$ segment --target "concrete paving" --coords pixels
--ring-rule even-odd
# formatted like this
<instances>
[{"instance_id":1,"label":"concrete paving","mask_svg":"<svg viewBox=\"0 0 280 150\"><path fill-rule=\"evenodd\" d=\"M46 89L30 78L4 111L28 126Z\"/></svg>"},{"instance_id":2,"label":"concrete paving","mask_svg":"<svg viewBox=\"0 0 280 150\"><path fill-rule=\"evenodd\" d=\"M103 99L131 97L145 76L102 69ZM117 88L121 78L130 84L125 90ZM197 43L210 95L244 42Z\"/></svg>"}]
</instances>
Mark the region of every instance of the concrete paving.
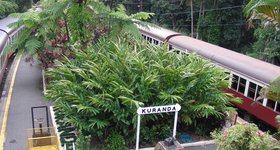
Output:
<instances>
[{"instance_id":1,"label":"concrete paving","mask_svg":"<svg viewBox=\"0 0 280 150\"><path fill-rule=\"evenodd\" d=\"M184 148L184 150L216 150L217 149L215 144L210 144L208 145L194 146Z\"/></svg>"},{"instance_id":2,"label":"concrete paving","mask_svg":"<svg viewBox=\"0 0 280 150\"><path fill-rule=\"evenodd\" d=\"M51 102L47 102L43 100L42 87L42 78L40 66L33 63L32 66L30 62L25 62L24 56L20 61L20 63L17 72L12 95L11 100L8 116L6 132L6 136L4 144L4 150L18 150L27 149L26 134L26 129L32 128L31 107L38 106L49 106ZM6 84L10 84L10 77L9 77ZM39 114L41 113L36 113L38 118ZM11 69L12 70L15 65L13 65Z\"/></svg>"}]
</instances>

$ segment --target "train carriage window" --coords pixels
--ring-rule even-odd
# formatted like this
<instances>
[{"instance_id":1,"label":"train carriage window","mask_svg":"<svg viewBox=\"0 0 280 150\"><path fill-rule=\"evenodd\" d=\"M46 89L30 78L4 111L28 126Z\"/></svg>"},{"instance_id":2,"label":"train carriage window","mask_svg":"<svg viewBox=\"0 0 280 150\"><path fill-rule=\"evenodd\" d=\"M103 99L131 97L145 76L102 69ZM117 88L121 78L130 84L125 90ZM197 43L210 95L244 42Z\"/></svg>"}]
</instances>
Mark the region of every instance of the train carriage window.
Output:
<instances>
[{"instance_id":1,"label":"train carriage window","mask_svg":"<svg viewBox=\"0 0 280 150\"><path fill-rule=\"evenodd\" d=\"M155 40L154 39L154 44L157 45L159 44L159 41Z\"/></svg>"},{"instance_id":2,"label":"train carriage window","mask_svg":"<svg viewBox=\"0 0 280 150\"><path fill-rule=\"evenodd\" d=\"M149 42L152 43L153 39L151 38L149 38Z\"/></svg>"},{"instance_id":3,"label":"train carriage window","mask_svg":"<svg viewBox=\"0 0 280 150\"><path fill-rule=\"evenodd\" d=\"M272 100L268 99L267 101L267 105L266 106L274 110L276 102Z\"/></svg>"},{"instance_id":4,"label":"train carriage window","mask_svg":"<svg viewBox=\"0 0 280 150\"><path fill-rule=\"evenodd\" d=\"M227 74L226 78L223 79L225 80L230 80L230 72L226 70L225 71L226 76Z\"/></svg>"},{"instance_id":5,"label":"train carriage window","mask_svg":"<svg viewBox=\"0 0 280 150\"><path fill-rule=\"evenodd\" d=\"M155 39L152 38L152 39L151 43L154 44Z\"/></svg>"},{"instance_id":6,"label":"train carriage window","mask_svg":"<svg viewBox=\"0 0 280 150\"><path fill-rule=\"evenodd\" d=\"M178 54L181 54L181 51L175 48L174 47L173 51Z\"/></svg>"},{"instance_id":7,"label":"train carriage window","mask_svg":"<svg viewBox=\"0 0 280 150\"><path fill-rule=\"evenodd\" d=\"M244 95L246 83L246 79L240 77L239 83L238 92L243 93Z\"/></svg>"},{"instance_id":8,"label":"train carriage window","mask_svg":"<svg viewBox=\"0 0 280 150\"><path fill-rule=\"evenodd\" d=\"M255 99L255 95L257 86L255 83L250 82L249 85L248 93L248 97L253 99L254 100Z\"/></svg>"},{"instance_id":9,"label":"train carriage window","mask_svg":"<svg viewBox=\"0 0 280 150\"><path fill-rule=\"evenodd\" d=\"M143 37L146 41L146 36L142 34Z\"/></svg>"},{"instance_id":10,"label":"train carriage window","mask_svg":"<svg viewBox=\"0 0 280 150\"><path fill-rule=\"evenodd\" d=\"M239 78L238 76L233 74L231 87L232 89L237 90Z\"/></svg>"},{"instance_id":11,"label":"train carriage window","mask_svg":"<svg viewBox=\"0 0 280 150\"><path fill-rule=\"evenodd\" d=\"M280 105L277 101L276 111L279 112L280 112Z\"/></svg>"},{"instance_id":12,"label":"train carriage window","mask_svg":"<svg viewBox=\"0 0 280 150\"><path fill-rule=\"evenodd\" d=\"M151 37L149 41L151 43L153 43L153 39Z\"/></svg>"},{"instance_id":13,"label":"train carriage window","mask_svg":"<svg viewBox=\"0 0 280 150\"><path fill-rule=\"evenodd\" d=\"M170 51L171 49L172 51L173 47L170 43L169 48Z\"/></svg>"},{"instance_id":14,"label":"train carriage window","mask_svg":"<svg viewBox=\"0 0 280 150\"><path fill-rule=\"evenodd\" d=\"M262 103L263 103L263 99L260 99L259 95L260 97L260 91L262 87L258 85L257 88L257 92L255 96L255 100L257 100L257 102Z\"/></svg>"}]
</instances>

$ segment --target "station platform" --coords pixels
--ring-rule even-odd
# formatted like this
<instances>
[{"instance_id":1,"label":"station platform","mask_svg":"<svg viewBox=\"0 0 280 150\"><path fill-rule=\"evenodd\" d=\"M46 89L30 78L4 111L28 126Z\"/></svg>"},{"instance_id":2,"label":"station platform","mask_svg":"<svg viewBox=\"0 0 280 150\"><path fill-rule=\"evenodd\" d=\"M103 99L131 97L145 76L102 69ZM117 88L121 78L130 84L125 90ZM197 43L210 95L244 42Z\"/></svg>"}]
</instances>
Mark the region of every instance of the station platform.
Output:
<instances>
[{"instance_id":1,"label":"station platform","mask_svg":"<svg viewBox=\"0 0 280 150\"><path fill-rule=\"evenodd\" d=\"M6 80L4 91L3 91L0 103L1 128L0 145L0 150L22 150L27 148L27 142L26 130L33 127L32 122L31 107L44 106L50 106L52 103L45 101L43 97L42 74L41 68L38 64L25 61L26 56L17 56L13 62Z\"/></svg>"}]
</instances>

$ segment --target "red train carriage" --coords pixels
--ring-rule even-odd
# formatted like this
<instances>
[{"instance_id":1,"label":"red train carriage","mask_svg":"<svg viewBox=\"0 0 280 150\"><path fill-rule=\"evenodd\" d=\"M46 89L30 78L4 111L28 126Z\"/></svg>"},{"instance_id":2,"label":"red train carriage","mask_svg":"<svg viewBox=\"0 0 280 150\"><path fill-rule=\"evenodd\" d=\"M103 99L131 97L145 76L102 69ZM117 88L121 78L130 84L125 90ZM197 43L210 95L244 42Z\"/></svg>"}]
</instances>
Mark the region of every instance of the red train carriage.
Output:
<instances>
[{"instance_id":1,"label":"red train carriage","mask_svg":"<svg viewBox=\"0 0 280 150\"><path fill-rule=\"evenodd\" d=\"M255 116L259 119L265 122L275 128L279 128L275 120L275 116L280 114L280 105L276 102L269 99L264 99L256 101L259 95L260 89L264 86L269 85L270 82L280 76L280 67L276 66L260 60L235 52L212 44L183 35L179 33L169 30L161 28L155 28L151 27L147 28L138 27L144 38L149 42L157 45L166 40L169 44L169 48L174 49L180 53L185 53L194 52L202 57L223 68L231 74L231 84L227 90L226 88L226 92L231 93L235 96L239 97L243 100L243 104L235 104L238 108L242 109Z\"/></svg>"}]
</instances>

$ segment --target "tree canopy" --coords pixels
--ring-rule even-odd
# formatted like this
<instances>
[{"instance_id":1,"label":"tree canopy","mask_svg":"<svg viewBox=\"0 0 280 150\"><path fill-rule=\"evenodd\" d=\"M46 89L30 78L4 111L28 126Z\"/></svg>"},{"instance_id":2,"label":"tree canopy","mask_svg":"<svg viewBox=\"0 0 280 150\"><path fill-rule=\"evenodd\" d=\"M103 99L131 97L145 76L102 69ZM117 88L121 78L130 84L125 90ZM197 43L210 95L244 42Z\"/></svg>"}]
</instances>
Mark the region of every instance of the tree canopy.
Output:
<instances>
[{"instance_id":1,"label":"tree canopy","mask_svg":"<svg viewBox=\"0 0 280 150\"><path fill-rule=\"evenodd\" d=\"M113 37L121 33L131 37L136 36L140 37L139 34L134 34L139 32L133 24L135 23L142 24L134 19L148 19L153 13L140 13L129 15L126 14L126 10L121 4L114 10L112 10L101 2L93 0L81 1L68 0L62 1L46 0L41 2L39 6L41 10L35 9L31 9L24 13L18 13L11 15L20 19L12 25L19 26L24 25L25 27L23 31L15 41L6 48L6 50L19 49L19 52L25 52L38 57L43 67L47 68L54 66L54 60L62 57L62 55L71 55L70 51L74 49L73 44L75 48L80 47L85 48L95 42L102 36L111 36Z\"/></svg>"},{"instance_id":2,"label":"tree canopy","mask_svg":"<svg viewBox=\"0 0 280 150\"><path fill-rule=\"evenodd\" d=\"M14 13L17 11L18 7L18 5L14 3L13 2L0 0L0 19L7 17L9 14Z\"/></svg>"}]
</instances>

